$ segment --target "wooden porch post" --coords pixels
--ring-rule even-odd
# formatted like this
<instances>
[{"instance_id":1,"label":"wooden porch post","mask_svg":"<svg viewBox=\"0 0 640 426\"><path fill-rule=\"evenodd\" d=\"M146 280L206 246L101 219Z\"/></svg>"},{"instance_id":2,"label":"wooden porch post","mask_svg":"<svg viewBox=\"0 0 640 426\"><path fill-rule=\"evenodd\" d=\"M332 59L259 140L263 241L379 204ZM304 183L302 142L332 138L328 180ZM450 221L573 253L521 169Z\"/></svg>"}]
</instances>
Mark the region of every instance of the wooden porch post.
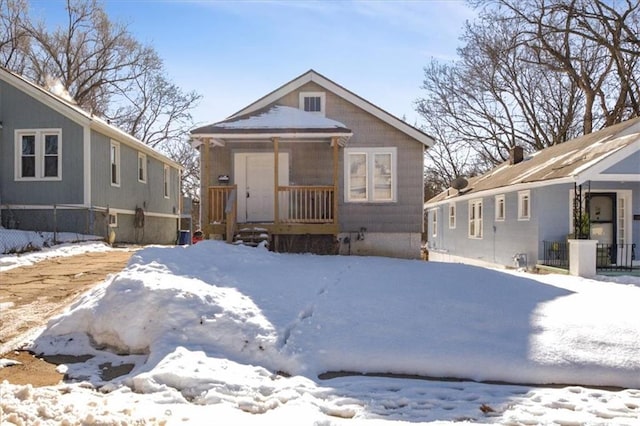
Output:
<instances>
[{"instance_id":1,"label":"wooden porch post","mask_svg":"<svg viewBox=\"0 0 640 426\"><path fill-rule=\"evenodd\" d=\"M201 161L201 188L200 219L202 227L202 231L207 239L211 233L211 211L209 187L211 182L210 172L211 174L210 155L210 141L205 138L200 146L201 153L200 157Z\"/></svg>"},{"instance_id":2,"label":"wooden porch post","mask_svg":"<svg viewBox=\"0 0 640 426\"><path fill-rule=\"evenodd\" d=\"M332 209L333 207L333 223L337 225L338 200L338 141L338 137L332 137L333 159L333 185L334 189L333 204Z\"/></svg>"},{"instance_id":3,"label":"wooden porch post","mask_svg":"<svg viewBox=\"0 0 640 426\"><path fill-rule=\"evenodd\" d=\"M278 197L279 187L279 147L278 145L279 141L279 137L273 137L274 153L274 223L277 229L279 222L279 201ZM277 251L279 240L277 232L274 236L274 251Z\"/></svg>"}]
</instances>

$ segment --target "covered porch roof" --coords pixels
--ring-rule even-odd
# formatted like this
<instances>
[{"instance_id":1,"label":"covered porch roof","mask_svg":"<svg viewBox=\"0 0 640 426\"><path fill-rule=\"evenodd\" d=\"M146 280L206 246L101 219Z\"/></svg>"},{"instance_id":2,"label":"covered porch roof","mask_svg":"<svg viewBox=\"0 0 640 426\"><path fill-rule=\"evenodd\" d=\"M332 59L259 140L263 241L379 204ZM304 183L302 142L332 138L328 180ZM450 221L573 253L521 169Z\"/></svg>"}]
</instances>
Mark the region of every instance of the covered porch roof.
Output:
<instances>
[{"instance_id":1,"label":"covered porch roof","mask_svg":"<svg viewBox=\"0 0 640 426\"><path fill-rule=\"evenodd\" d=\"M320 114L308 112L288 106L273 105L273 106L242 116L231 118L209 125L197 128L191 131L194 148L208 141L214 145L223 146L229 141L269 141L273 138L284 140L326 141L336 138L340 146L344 146L353 134L351 130L338 121L327 118Z\"/></svg>"}]
</instances>

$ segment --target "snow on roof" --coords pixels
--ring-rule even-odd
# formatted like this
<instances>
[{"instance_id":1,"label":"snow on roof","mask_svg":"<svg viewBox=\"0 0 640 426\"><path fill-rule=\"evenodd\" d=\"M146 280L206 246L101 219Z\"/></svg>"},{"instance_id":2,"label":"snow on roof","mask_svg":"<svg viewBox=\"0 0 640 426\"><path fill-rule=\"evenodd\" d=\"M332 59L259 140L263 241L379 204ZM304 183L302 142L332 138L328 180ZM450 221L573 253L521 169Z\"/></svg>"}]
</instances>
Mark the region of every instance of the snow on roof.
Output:
<instances>
[{"instance_id":1,"label":"snow on roof","mask_svg":"<svg viewBox=\"0 0 640 426\"><path fill-rule=\"evenodd\" d=\"M329 129L346 128L344 124L317 114L308 112L292 107L276 105L254 116L221 122L216 124L217 127L238 129L259 128L267 129L280 128L325 128Z\"/></svg>"},{"instance_id":2,"label":"snow on roof","mask_svg":"<svg viewBox=\"0 0 640 426\"><path fill-rule=\"evenodd\" d=\"M424 204L428 206L462 195L501 188L519 184L527 184L568 178L577 181L585 178L581 175L603 160L634 144L638 146L640 142L640 118L635 118L551 147L539 151L531 154L522 162L512 165L507 161L482 175L470 178L468 186L462 193L450 188L437 195Z\"/></svg>"}]
</instances>

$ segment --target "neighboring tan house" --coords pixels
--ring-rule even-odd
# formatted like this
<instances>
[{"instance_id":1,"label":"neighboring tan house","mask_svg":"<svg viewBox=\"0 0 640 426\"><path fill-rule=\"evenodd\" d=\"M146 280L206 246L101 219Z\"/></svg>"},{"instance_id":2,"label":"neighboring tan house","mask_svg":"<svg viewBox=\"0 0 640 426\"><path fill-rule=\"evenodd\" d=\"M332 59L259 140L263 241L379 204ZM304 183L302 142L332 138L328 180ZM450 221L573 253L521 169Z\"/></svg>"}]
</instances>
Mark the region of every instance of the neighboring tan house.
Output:
<instances>
[{"instance_id":1,"label":"neighboring tan house","mask_svg":"<svg viewBox=\"0 0 640 426\"><path fill-rule=\"evenodd\" d=\"M71 102L44 89L5 69L0 67L0 205L1 223L3 227L39 231L69 232L115 237L115 242L175 244L178 232L181 166L128 134L83 110Z\"/></svg>"},{"instance_id":2,"label":"neighboring tan house","mask_svg":"<svg viewBox=\"0 0 640 426\"><path fill-rule=\"evenodd\" d=\"M310 70L249 105L223 121L192 130L191 136L201 155L201 190L202 228L207 238L247 239L243 233L254 232L268 240L272 250L281 251L374 255L419 258L423 223L423 153L434 142L431 137L314 71Z\"/></svg>"},{"instance_id":3,"label":"neighboring tan house","mask_svg":"<svg viewBox=\"0 0 640 426\"><path fill-rule=\"evenodd\" d=\"M593 240L596 270L628 270L639 263L640 231L640 117L525 156L521 149L513 149L510 160L482 175L468 180L457 179L450 188L428 201L425 206L428 216L428 242L429 260L448 261L522 267L547 266L569 268L569 252L566 240Z\"/></svg>"}]
</instances>

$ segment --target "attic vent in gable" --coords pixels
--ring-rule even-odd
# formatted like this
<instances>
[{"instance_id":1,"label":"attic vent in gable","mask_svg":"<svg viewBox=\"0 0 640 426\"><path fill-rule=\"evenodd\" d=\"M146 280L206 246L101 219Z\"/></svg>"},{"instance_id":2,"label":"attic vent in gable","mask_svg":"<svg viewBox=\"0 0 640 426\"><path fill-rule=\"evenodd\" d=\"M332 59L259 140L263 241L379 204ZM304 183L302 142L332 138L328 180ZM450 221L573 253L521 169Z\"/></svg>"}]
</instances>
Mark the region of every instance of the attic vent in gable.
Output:
<instances>
[{"instance_id":1,"label":"attic vent in gable","mask_svg":"<svg viewBox=\"0 0 640 426\"><path fill-rule=\"evenodd\" d=\"M309 112L325 115L325 92L300 92L299 107L301 109L304 111Z\"/></svg>"}]
</instances>

